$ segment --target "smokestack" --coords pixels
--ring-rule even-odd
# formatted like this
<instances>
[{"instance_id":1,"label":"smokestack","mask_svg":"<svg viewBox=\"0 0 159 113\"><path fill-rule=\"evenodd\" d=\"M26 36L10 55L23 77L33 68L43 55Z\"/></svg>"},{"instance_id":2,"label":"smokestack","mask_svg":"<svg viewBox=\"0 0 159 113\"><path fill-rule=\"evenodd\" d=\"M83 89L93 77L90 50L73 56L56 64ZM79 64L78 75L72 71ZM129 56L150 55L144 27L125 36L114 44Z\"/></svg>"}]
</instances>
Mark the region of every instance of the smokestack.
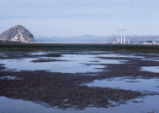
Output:
<instances>
[{"instance_id":1,"label":"smokestack","mask_svg":"<svg viewBox=\"0 0 159 113\"><path fill-rule=\"evenodd\" d=\"M120 43L123 44L123 29L120 30L121 34Z\"/></svg>"},{"instance_id":2,"label":"smokestack","mask_svg":"<svg viewBox=\"0 0 159 113\"><path fill-rule=\"evenodd\" d=\"M124 29L123 32L124 37L124 41L123 41L125 45L126 43L126 29Z\"/></svg>"},{"instance_id":3,"label":"smokestack","mask_svg":"<svg viewBox=\"0 0 159 113\"><path fill-rule=\"evenodd\" d=\"M117 40L117 43L122 44L126 44L126 29L117 29L117 38L116 36Z\"/></svg>"},{"instance_id":4,"label":"smokestack","mask_svg":"<svg viewBox=\"0 0 159 113\"><path fill-rule=\"evenodd\" d=\"M120 43L120 29L117 29L117 35L116 39L117 37L117 42L115 43Z\"/></svg>"}]
</instances>

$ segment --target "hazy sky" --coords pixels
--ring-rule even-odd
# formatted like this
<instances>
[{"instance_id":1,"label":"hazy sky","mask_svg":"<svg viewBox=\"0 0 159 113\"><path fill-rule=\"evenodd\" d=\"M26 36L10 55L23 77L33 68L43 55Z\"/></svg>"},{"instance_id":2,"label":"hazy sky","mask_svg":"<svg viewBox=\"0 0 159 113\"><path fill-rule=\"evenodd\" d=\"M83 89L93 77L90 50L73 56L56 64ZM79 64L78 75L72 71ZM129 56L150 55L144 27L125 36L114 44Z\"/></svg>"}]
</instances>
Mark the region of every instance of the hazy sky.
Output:
<instances>
[{"instance_id":1,"label":"hazy sky","mask_svg":"<svg viewBox=\"0 0 159 113\"><path fill-rule=\"evenodd\" d=\"M159 35L159 0L0 0L0 32L2 32L6 29L12 26L17 24L21 24L25 26L36 36L74 36L90 34L91 35L98 35L102 36L115 34L118 28L127 28L127 34L132 35Z\"/></svg>"}]
</instances>

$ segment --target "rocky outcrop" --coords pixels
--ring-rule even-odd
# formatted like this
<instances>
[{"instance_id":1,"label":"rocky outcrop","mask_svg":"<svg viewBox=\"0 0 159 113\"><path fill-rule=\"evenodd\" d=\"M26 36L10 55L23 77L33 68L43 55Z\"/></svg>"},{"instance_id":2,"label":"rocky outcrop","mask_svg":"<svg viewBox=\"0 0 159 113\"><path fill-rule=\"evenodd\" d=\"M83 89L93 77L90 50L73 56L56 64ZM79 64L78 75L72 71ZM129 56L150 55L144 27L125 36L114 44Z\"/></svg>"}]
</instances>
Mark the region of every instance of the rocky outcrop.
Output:
<instances>
[{"instance_id":1,"label":"rocky outcrop","mask_svg":"<svg viewBox=\"0 0 159 113\"><path fill-rule=\"evenodd\" d=\"M7 30L0 35L0 40L4 40L17 42L28 43L34 43L35 41L33 34L23 26L21 25L17 25Z\"/></svg>"}]
</instances>

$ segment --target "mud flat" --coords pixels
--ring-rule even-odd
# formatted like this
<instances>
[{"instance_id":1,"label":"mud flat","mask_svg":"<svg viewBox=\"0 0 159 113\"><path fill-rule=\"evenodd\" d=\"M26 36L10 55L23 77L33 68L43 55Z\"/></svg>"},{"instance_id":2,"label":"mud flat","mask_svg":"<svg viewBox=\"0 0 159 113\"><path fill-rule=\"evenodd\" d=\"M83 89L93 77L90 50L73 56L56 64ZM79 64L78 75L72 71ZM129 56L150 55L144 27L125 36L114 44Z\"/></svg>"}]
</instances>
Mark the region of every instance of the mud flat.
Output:
<instances>
[{"instance_id":1,"label":"mud flat","mask_svg":"<svg viewBox=\"0 0 159 113\"><path fill-rule=\"evenodd\" d=\"M106 52L102 51L98 52L97 51L93 52L87 51L89 52L41 52L43 53L35 52L19 52L3 52L3 54L0 54L0 79L0 98L6 106L10 106L10 110L6 108L0 109L0 112L5 112L9 113L16 112L16 105L14 105L15 102L22 103L17 105L22 109L17 108L18 112L25 113L26 109L24 108L27 106L33 105L31 110L28 109L28 112L39 112L37 108L44 110L47 113L54 111L57 113L79 112L85 113L89 111L102 113L103 111L115 113L119 113L117 111L124 112L125 107L133 110L131 111L137 110L136 113L145 112L151 112L154 110L159 111L155 106L156 103L155 99L158 99L158 81L159 77L158 73L146 71L142 71L141 68L145 66L158 66L159 62L156 59L155 54L146 53L114 52ZM154 106L144 111L142 106L148 106L148 100ZM144 60L148 58L154 59L155 56L155 60ZM137 108L141 105L141 109ZM12 80L9 78L14 78ZM129 113L128 111L125 112Z\"/></svg>"}]
</instances>

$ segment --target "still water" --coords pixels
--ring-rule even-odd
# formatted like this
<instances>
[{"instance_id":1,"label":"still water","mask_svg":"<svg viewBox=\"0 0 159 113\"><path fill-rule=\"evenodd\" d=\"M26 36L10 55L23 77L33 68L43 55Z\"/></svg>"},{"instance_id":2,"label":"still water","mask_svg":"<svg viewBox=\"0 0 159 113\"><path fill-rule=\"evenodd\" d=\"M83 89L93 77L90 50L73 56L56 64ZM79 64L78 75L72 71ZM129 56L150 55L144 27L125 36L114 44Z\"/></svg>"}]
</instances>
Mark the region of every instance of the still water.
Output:
<instances>
[{"instance_id":1,"label":"still water","mask_svg":"<svg viewBox=\"0 0 159 113\"><path fill-rule=\"evenodd\" d=\"M140 70L143 71L155 73L159 73L159 66L143 66L143 68L142 66Z\"/></svg>"},{"instance_id":2,"label":"still water","mask_svg":"<svg viewBox=\"0 0 159 113\"><path fill-rule=\"evenodd\" d=\"M122 104L118 106L114 107L105 108L101 108L89 107L83 110L66 109L66 110L55 108L50 108L42 106L42 105L27 101L12 99L4 97L0 97L0 112L3 113L149 113L147 112L158 113L159 111L159 106L158 108L159 102L159 96L147 96L143 98L140 98L134 99L125 104Z\"/></svg>"},{"instance_id":3,"label":"still water","mask_svg":"<svg viewBox=\"0 0 159 113\"><path fill-rule=\"evenodd\" d=\"M18 71L25 70L43 70L52 72L69 73L87 73L89 72L96 73L104 71L107 72L107 65L110 64L116 65L121 64L126 64L130 58L131 59L136 58L140 60L150 60L149 58L143 56L131 54L108 53L103 52L96 54L87 52L89 53L68 54L64 54L60 57L48 58L54 60L50 62L32 62L33 60L37 60L40 58L36 58L6 59L1 59L1 63L6 67L5 71L10 70ZM149 113L147 112L158 113L159 111L159 95L151 95L142 97L133 99L125 103L118 105L112 102L115 106L106 108L88 107L82 110L70 109L61 109L54 107L46 107L42 104L37 103L18 99L14 99L8 98L4 96L0 96L0 113L90 113L145 113ZM135 91L144 92L152 92L159 93L159 78L150 78L148 79L140 77L133 77L129 75L125 77L116 77L99 80L95 80L91 82L86 84L81 84L90 87L105 87L117 89L131 90ZM139 71L150 72L155 73L159 73L159 66L142 66ZM1 76L0 79L3 80L11 80L9 81L20 79L13 76L4 76L6 77ZM37 55L45 54L45 52L41 52L39 53L35 52L30 54ZM155 58L151 58L151 60L157 62L159 59ZM48 59L47 57L39 57L44 59Z\"/></svg>"},{"instance_id":4,"label":"still water","mask_svg":"<svg viewBox=\"0 0 159 113\"><path fill-rule=\"evenodd\" d=\"M96 80L90 83L86 84L87 86L92 87L106 87L118 89L132 90L136 91L140 91L145 92L145 91L150 92L159 92L159 78L151 78L147 79L141 78L123 77L117 77L113 78L99 80Z\"/></svg>"},{"instance_id":5,"label":"still water","mask_svg":"<svg viewBox=\"0 0 159 113\"><path fill-rule=\"evenodd\" d=\"M97 72L102 71L102 70L105 66L100 64L121 64L125 62L126 62L126 60L108 59L97 58L100 56L103 56L101 55L94 55L82 54L84 55L76 54L66 54L61 57L52 58L48 58L53 60L55 61L49 62L33 62L31 61L39 59L37 58L29 58L15 59L11 59L1 60L1 63L5 65L5 67L11 70L21 71L22 70L33 70L31 71L38 70L44 70L53 72L68 73L82 73L93 72ZM47 59L47 57L46 57L42 57L40 58ZM40 54L39 52L38 55Z\"/></svg>"}]
</instances>

